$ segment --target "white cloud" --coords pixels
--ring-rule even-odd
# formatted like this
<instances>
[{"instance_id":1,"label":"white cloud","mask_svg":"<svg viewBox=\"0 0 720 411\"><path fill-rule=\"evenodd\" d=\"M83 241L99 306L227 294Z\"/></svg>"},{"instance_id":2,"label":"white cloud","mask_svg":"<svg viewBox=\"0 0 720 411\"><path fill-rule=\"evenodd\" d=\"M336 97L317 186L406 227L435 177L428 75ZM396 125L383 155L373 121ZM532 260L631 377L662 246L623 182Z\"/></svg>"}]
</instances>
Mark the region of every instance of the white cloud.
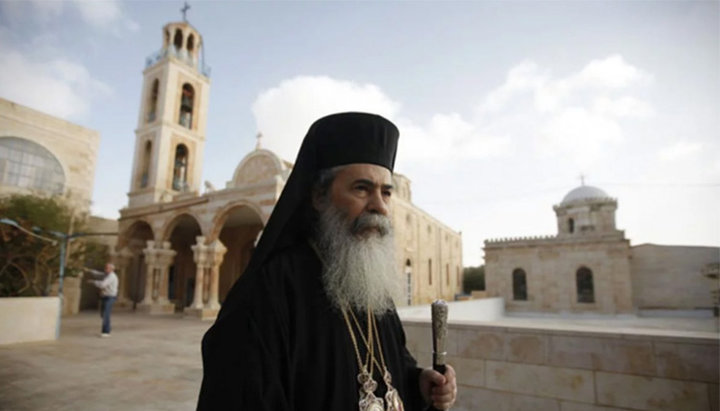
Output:
<instances>
[{"instance_id":1,"label":"white cloud","mask_svg":"<svg viewBox=\"0 0 720 411\"><path fill-rule=\"evenodd\" d=\"M62 118L80 118L88 113L91 103L94 98L111 94L112 90L109 86L102 82L93 78L85 67L77 63L58 58L48 61L33 61L16 51L12 50L4 50L4 61L0 68L0 78L11 80L0 82L0 95L10 100Z\"/></svg>"},{"instance_id":2,"label":"white cloud","mask_svg":"<svg viewBox=\"0 0 720 411\"><path fill-rule=\"evenodd\" d=\"M118 0L75 0L71 1L49 0L26 0L22 1L8 1L0 2L0 11L9 17L10 22L26 22L33 21L43 25L57 18L66 18L66 13L76 12L84 23L89 25L98 30L109 32L115 35L119 35L124 31L136 32L140 25L125 14L122 3Z\"/></svg>"},{"instance_id":3,"label":"white cloud","mask_svg":"<svg viewBox=\"0 0 720 411\"><path fill-rule=\"evenodd\" d=\"M386 96L377 86L370 84L359 84L347 81L343 81L321 76L299 76L282 82L278 86L262 92L253 104L252 109L259 131L263 133L263 145L279 154L283 158L294 161L301 141L313 121L327 114L345 111L366 111L376 113L392 119L399 110L399 104Z\"/></svg>"},{"instance_id":4,"label":"white cloud","mask_svg":"<svg viewBox=\"0 0 720 411\"><path fill-rule=\"evenodd\" d=\"M86 23L98 29L109 29L118 34L122 28L132 32L138 31L139 27L138 23L132 20L124 14L120 0L75 0L73 3Z\"/></svg>"},{"instance_id":5,"label":"white cloud","mask_svg":"<svg viewBox=\"0 0 720 411\"><path fill-rule=\"evenodd\" d=\"M580 88L584 87L593 88L604 88L617 89L646 84L652 81L652 76L633 66L627 63L621 55L614 55L601 60L593 60L583 68L580 72L569 79L575 88Z\"/></svg>"},{"instance_id":6,"label":"white cloud","mask_svg":"<svg viewBox=\"0 0 720 411\"><path fill-rule=\"evenodd\" d=\"M510 69L504 83L490 93L477 108L478 118L491 129L516 141L525 140L539 134L535 147L537 153L544 157L560 156L572 159L584 165L598 161L612 145L623 142L622 120L626 118L647 118L654 115L654 109L649 103L633 95L639 86L650 84L652 75L628 63L619 55L613 55L606 58L591 61L580 70L562 77L553 76L548 68L544 68L531 61L525 61Z\"/></svg>"},{"instance_id":7,"label":"white cloud","mask_svg":"<svg viewBox=\"0 0 720 411\"><path fill-rule=\"evenodd\" d=\"M278 86L262 92L255 101L252 108L259 129L263 134L263 145L286 159L294 160L301 141L312 122L325 115L345 111L365 111L380 114L394 121L401 131L400 149L398 163L431 159L468 157L479 158L502 154L507 151L507 139L482 133L481 128L463 118L458 113L434 114L427 124L418 124L402 116L400 104L385 94L377 85L361 84L319 76L315 77L301 76L283 82Z\"/></svg>"}]
</instances>

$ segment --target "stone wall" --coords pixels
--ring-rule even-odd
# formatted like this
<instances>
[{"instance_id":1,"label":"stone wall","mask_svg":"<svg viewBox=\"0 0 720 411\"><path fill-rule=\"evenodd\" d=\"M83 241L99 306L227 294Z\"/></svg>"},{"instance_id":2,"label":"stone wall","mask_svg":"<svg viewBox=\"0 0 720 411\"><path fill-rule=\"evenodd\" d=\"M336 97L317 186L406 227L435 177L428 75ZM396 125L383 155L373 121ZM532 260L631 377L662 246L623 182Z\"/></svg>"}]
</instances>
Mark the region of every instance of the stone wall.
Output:
<instances>
[{"instance_id":1,"label":"stone wall","mask_svg":"<svg viewBox=\"0 0 720 411\"><path fill-rule=\"evenodd\" d=\"M46 341L55 339L58 316L59 304L58 297L9 297L0 299L0 345L25 342Z\"/></svg>"},{"instance_id":2,"label":"stone wall","mask_svg":"<svg viewBox=\"0 0 720 411\"><path fill-rule=\"evenodd\" d=\"M647 410L718 411L718 337L710 333L670 332L663 330L656 333L634 334L625 330L615 332L558 330L500 326L474 325L468 323L449 325L448 361L456 368L458 376L458 401L453 411L472 410L610 411L615 410ZM431 333L429 321L404 320L408 348L423 367L431 362Z\"/></svg>"},{"instance_id":3,"label":"stone wall","mask_svg":"<svg viewBox=\"0 0 720 411\"><path fill-rule=\"evenodd\" d=\"M720 248L716 247L665 246L650 244L644 244L632 247L631 272L633 284L633 298L635 306L641 309L687 309L708 308L714 306L710 290L718 288L718 280L705 277L700 272L706 264L720 262Z\"/></svg>"}]
</instances>

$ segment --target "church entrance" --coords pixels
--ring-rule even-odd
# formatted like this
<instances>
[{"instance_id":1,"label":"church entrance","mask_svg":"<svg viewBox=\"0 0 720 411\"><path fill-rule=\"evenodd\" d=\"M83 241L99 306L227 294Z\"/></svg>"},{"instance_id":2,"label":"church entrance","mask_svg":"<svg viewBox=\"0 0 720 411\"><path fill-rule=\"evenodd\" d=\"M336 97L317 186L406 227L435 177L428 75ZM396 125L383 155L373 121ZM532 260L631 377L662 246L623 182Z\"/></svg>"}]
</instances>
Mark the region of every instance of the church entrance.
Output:
<instances>
[{"instance_id":1,"label":"church entrance","mask_svg":"<svg viewBox=\"0 0 720 411\"><path fill-rule=\"evenodd\" d=\"M170 301L175 304L175 311L182 311L185 307L189 306L193 299L194 285L194 281L196 273L196 265L194 261L192 246L196 244L196 237L202 235L200 227L195 218L188 214L183 214L175 218L170 225L170 234L167 241L170 241L172 250L176 252L168 272L168 296Z\"/></svg>"},{"instance_id":2,"label":"church entrance","mask_svg":"<svg viewBox=\"0 0 720 411\"><path fill-rule=\"evenodd\" d=\"M249 261L255 246L256 241L263 226L262 220L256 211L248 206L240 205L227 210L220 220L222 224L218 238L227 249L220 267L219 284L219 301L222 302L232 286L242 274Z\"/></svg>"},{"instance_id":3,"label":"church entrance","mask_svg":"<svg viewBox=\"0 0 720 411\"><path fill-rule=\"evenodd\" d=\"M138 221L131 226L126 232L125 236L126 246L130 253L127 261L124 290L124 295L134 306L144 298L144 288L146 272L146 267L143 250L147 247L147 241L154 239L151 227L145 221Z\"/></svg>"}]
</instances>

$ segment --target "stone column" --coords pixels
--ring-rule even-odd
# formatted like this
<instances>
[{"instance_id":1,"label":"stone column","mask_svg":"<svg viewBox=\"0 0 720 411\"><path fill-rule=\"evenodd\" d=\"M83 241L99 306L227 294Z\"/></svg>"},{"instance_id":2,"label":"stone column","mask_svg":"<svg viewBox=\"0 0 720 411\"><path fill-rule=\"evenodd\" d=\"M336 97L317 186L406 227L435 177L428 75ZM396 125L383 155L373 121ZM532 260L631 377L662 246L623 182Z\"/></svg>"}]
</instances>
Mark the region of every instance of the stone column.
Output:
<instances>
[{"instance_id":1,"label":"stone column","mask_svg":"<svg viewBox=\"0 0 720 411\"><path fill-rule=\"evenodd\" d=\"M196 274L193 301L190 308L197 310L201 310L204 305L203 301L204 277L204 272L207 266L207 246L204 244L205 238L199 235L196 239L196 245L192 246L194 262L196 263Z\"/></svg>"},{"instance_id":2,"label":"stone column","mask_svg":"<svg viewBox=\"0 0 720 411\"><path fill-rule=\"evenodd\" d=\"M158 303L162 304L166 304L170 303L168 299L169 272L169 268L177 252L171 249L171 243L166 241L162 243L162 248L157 250L157 269L159 278L158 281Z\"/></svg>"},{"instance_id":3,"label":"stone column","mask_svg":"<svg viewBox=\"0 0 720 411\"><path fill-rule=\"evenodd\" d=\"M167 268L175 255L175 251L170 249L170 242L164 242L159 248L155 241L147 241L148 247L143 250L147 266L147 271L145 291L145 295L143 300L139 307L141 311L151 314L170 314L174 312L174 305L167 301Z\"/></svg>"},{"instance_id":4,"label":"stone column","mask_svg":"<svg viewBox=\"0 0 720 411\"><path fill-rule=\"evenodd\" d=\"M219 310L220 306L218 299L219 295L219 268L223 260L224 254L226 253L227 249L217 238L213 243L208 246L210 261L210 272L211 274L209 288L209 295L205 307L212 310Z\"/></svg>"},{"instance_id":5,"label":"stone column","mask_svg":"<svg viewBox=\"0 0 720 411\"><path fill-rule=\"evenodd\" d=\"M141 303L144 307L145 305L149 306L153 303L155 267L156 256L155 243L154 241L147 241L147 248L143 249L143 254L145 255L146 271L146 275L144 293L144 297Z\"/></svg>"},{"instance_id":6,"label":"stone column","mask_svg":"<svg viewBox=\"0 0 720 411\"><path fill-rule=\"evenodd\" d=\"M127 273L132 256L132 252L126 247L119 251L112 253L112 259L116 267L116 273L118 276L118 292L116 305L123 307L131 306L131 302L127 296Z\"/></svg>"}]
</instances>

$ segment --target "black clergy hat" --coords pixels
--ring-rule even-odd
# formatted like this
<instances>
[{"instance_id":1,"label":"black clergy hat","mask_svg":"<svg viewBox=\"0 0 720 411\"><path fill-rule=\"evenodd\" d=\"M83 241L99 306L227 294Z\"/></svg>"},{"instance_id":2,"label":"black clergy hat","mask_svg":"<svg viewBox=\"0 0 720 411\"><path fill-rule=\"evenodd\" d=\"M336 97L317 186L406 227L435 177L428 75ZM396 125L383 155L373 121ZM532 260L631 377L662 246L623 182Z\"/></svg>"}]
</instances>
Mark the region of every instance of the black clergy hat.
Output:
<instances>
[{"instance_id":1,"label":"black clergy hat","mask_svg":"<svg viewBox=\"0 0 720 411\"><path fill-rule=\"evenodd\" d=\"M304 138L291 173L265 227L246 269L227 296L218 317L222 317L235 308L240 301L242 284L251 281L254 276L259 275L263 265L274 253L300 241L306 241L312 223L308 218L307 208L310 204L312 186L319 171L332 167L350 164L363 163L375 164L386 168L392 172L394 166L399 135L398 129L392 122L376 114L353 112L347 112L325 116L314 122Z\"/></svg>"},{"instance_id":2,"label":"black clergy hat","mask_svg":"<svg viewBox=\"0 0 720 411\"><path fill-rule=\"evenodd\" d=\"M355 112L349 112L329 115L314 122L307 133L297 159L298 165L307 154L302 150L309 146L315 151L315 171L327 168L354 163L368 163L382 166L392 171L394 166L399 133L398 129L393 123L381 116L374 114Z\"/></svg>"}]
</instances>

